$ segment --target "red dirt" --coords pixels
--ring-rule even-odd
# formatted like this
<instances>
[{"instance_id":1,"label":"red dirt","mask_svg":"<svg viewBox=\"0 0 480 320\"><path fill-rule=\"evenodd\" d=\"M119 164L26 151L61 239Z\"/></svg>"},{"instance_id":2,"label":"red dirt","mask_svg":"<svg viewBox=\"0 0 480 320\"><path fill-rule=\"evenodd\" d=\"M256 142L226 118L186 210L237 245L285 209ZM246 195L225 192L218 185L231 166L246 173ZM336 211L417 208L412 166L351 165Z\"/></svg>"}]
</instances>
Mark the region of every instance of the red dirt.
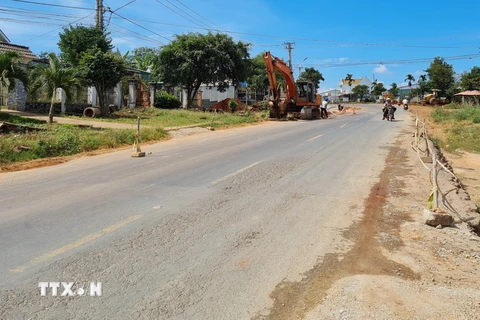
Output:
<instances>
[{"instance_id":1,"label":"red dirt","mask_svg":"<svg viewBox=\"0 0 480 320\"><path fill-rule=\"evenodd\" d=\"M230 110L228 104L231 99L230 98L226 98L226 99L220 101L210 107L209 109L223 110L225 112L230 112ZM236 111L244 111L245 107L245 106L239 99L232 99L235 101L239 104L238 105L236 109Z\"/></svg>"}]
</instances>

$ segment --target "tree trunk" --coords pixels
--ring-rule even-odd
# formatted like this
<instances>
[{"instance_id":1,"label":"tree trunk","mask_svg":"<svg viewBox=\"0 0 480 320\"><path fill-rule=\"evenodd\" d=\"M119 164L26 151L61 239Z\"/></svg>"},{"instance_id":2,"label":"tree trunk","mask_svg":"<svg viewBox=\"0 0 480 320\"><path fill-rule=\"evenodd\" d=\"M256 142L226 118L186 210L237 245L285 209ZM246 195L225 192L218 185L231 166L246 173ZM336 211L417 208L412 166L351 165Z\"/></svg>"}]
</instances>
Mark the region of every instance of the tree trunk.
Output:
<instances>
[{"instance_id":1,"label":"tree trunk","mask_svg":"<svg viewBox=\"0 0 480 320\"><path fill-rule=\"evenodd\" d=\"M51 100L51 104L49 112L49 123L52 124L53 122L54 107L54 103L56 88L53 91L53 92Z\"/></svg>"},{"instance_id":2,"label":"tree trunk","mask_svg":"<svg viewBox=\"0 0 480 320\"><path fill-rule=\"evenodd\" d=\"M97 90L99 98L99 102L101 114L101 116L105 117L108 116L109 113L108 106L106 102L106 96L105 91L106 91L103 85L98 85Z\"/></svg>"}]
</instances>

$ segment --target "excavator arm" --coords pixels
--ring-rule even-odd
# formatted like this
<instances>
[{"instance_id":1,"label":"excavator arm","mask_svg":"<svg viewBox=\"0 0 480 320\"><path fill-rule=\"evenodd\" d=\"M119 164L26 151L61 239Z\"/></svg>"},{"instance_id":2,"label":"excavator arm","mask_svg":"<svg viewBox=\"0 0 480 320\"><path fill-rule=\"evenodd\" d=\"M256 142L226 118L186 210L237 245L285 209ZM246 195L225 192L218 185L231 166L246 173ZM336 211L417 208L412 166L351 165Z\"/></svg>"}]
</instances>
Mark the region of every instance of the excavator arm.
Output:
<instances>
[{"instance_id":1,"label":"excavator arm","mask_svg":"<svg viewBox=\"0 0 480 320\"><path fill-rule=\"evenodd\" d=\"M274 56L268 51L264 54L264 58L266 65L270 89L273 93L275 102L279 100L279 94L277 90L277 83L276 79L275 72L276 71L280 72L284 78L287 86L287 101L289 101L296 98L296 88L292 70L286 65L284 61Z\"/></svg>"}]
</instances>

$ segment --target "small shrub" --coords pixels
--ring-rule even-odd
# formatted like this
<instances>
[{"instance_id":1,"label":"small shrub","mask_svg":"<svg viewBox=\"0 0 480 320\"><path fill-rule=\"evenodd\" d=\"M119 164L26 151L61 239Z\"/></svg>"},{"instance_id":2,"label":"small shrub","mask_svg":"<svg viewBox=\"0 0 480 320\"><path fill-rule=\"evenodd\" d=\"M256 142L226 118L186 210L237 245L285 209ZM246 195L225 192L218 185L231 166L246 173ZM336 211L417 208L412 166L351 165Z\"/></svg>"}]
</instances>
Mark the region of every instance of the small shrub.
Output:
<instances>
[{"instance_id":1,"label":"small shrub","mask_svg":"<svg viewBox=\"0 0 480 320\"><path fill-rule=\"evenodd\" d=\"M238 107L238 103L233 99L230 99L228 103L228 106L232 113L235 112L236 108Z\"/></svg>"},{"instance_id":2,"label":"small shrub","mask_svg":"<svg viewBox=\"0 0 480 320\"><path fill-rule=\"evenodd\" d=\"M176 109L180 107L181 105L181 101L174 96L165 92L160 92L156 95L155 100L155 106L156 108L169 109Z\"/></svg>"}]
</instances>

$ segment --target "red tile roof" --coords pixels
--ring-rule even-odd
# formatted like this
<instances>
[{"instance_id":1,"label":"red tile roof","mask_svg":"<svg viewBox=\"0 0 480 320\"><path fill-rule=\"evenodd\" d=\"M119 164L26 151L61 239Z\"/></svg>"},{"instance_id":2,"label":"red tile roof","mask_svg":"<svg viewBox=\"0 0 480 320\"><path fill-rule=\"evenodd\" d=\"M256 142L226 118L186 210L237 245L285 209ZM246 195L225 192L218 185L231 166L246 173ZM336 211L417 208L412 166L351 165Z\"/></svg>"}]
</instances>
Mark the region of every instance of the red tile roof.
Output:
<instances>
[{"instance_id":1,"label":"red tile roof","mask_svg":"<svg viewBox=\"0 0 480 320\"><path fill-rule=\"evenodd\" d=\"M12 51L17 52L19 53L21 57L31 60L35 59L39 59L38 58L28 47L24 46L16 45L9 43L4 42L0 42L0 51Z\"/></svg>"}]
</instances>

